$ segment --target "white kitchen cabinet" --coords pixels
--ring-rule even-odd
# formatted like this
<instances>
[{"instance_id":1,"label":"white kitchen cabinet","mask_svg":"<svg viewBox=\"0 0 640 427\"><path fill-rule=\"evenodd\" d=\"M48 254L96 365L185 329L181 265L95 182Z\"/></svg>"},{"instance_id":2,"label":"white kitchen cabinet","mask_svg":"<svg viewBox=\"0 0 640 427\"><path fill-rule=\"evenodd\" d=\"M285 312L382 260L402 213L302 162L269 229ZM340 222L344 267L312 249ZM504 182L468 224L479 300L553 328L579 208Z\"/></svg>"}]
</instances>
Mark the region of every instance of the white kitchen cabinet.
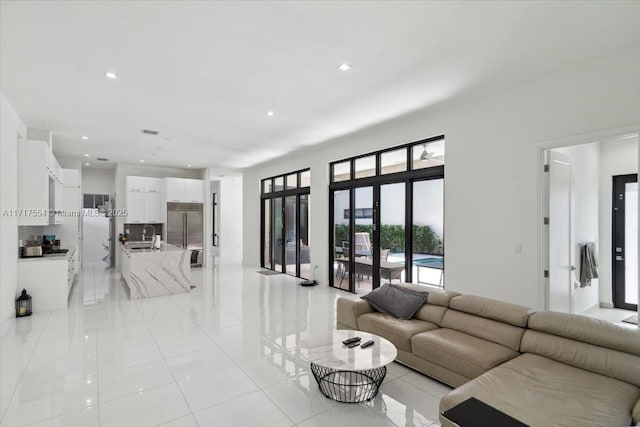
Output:
<instances>
[{"instance_id":1,"label":"white kitchen cabinet","mask_svg":"<svg viewBox=\"0 0 640 427\"><path fill-rule=\"evenodd\" d=\"M163 179L159 178L145 177L144 180L144 190L145 192L156 193L161 193L162 191L162 183Z\"/></svg>"},{"instance_id":2,"label":"white kitchen cabinet","mask_svg":"<svg viewBox=\"0 0 640 427\"><path fill-rule=\"evenodd\" d=\"M186 195L186 184L184 179L176 178L165 178L165 184L166 202L183 202Z\"/></svg>"},{"instance_id":3,"label":"white kitchen cabinet","mask_svg":"<svg viewBox=\"0 0 640 427\"><path fill-rule=\"evenodd\" d=\"M204 188L202 180L190 179L186 179L186 192L184 201L194 203L203 203L204 199Z\"/></svg>"},{"instance_id":4,"label":"white kitchen cabinet","mask_svg":"<svg viewBox=\"0 0 640 427\"><path fill-rule=\"evenodd\" d=\"M127 191L126 206L128 213L126 223L163 223L162 206L161 200L163 179L159 178L132 176L126 176L126 187Z\"/></svg>"},{"instance_id":5,"label":"white kitchen cabinet","mask_svg":"<svg viewBox=\"0 0 640 427\"><path fill-rule=\"evenodd\" d=\"M156 193L150 192L148 193L143 193L144 199L144 223L162 223L161 202L161 193Z\"/></svg>"},{"instance_id":6,"label":"white kitchen cabinet","mask_svg":"<svg viewBox=\"0 0 640 427\"><path fill-rule=\"evenodd\" d=\"M32 297L32 309L34 313L52 310L67 308L69 292L72 284L70 265L69 259L65 257L45 258L23 259L18 259L18 289L26 289Z\"/></svg>"},{"instance_id":7,"label":"white kitchen cabinet","mask_svg":"<svg viewBox=\"0 0 640 427\"><path fill-rule=\"evenodd\" d=\"M172 178L165 178L165 184L166 202L177 202L202 203L204 199L203 188L203 181L194 179Z\"/></svg>"},{"instance_id":8,"label":"white kitchen cabinet","mask_svg":"<svg viewBox=\"0 0 640 427\"><path fill-rule=\"evenodd\" d=\"M135 176L126 176L126 192L145 192L145 177Z\"/></svg>"},{"instance_id":9,"label":"white kitchen cabinet","mask_svg":"<svg viewBox=\"0 0 640 427\"><path fill-rule=\"evenodd\" d=\"M128 223L141 223L145 222L145 193L132 191L133 192L127 192L126 201L127 216L125 222Z\"/></svg>"},{"instance_id":10,"label":"white kitchen cabinet","mask_svg":"<svg viewBox=\"0 0 640 427\"><path fill-rule=\"evenodd\" d=\"M49 206L50 181L49 170L53 168L49 155L50 151L46 143L41 141L18 140L18 168L20 172L18 180L18 208L23 210L18 217L18 225L49 225L49 218L48 214Z\"/></svg>"}]
</instances>

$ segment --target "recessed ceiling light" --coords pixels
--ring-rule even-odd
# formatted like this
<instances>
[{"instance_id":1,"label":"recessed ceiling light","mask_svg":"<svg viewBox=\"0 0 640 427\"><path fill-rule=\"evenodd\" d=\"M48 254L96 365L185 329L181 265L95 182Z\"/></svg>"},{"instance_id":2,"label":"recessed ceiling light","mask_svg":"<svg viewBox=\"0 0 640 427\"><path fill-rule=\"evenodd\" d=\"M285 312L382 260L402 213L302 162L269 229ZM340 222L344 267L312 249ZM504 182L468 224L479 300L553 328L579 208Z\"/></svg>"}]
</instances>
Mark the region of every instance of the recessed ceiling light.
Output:
<instances>
[{"instance_id":1,"label":"recessed ceiling light","mask_svg":"<svg viewBox=\"0 0 640 427\"><path fill-rule=\"evenodd\" d=\"M89 157L89 154L85 153L84 156L85 157Z\"/></svg>"},{"instance_id":2,"label":"recessed ceiling light","mask_svg":"<svg viewBox=\"0 0 640 427\"><path fill-rule=\"evenodd\" d=\"M82 140L88 140L89 139L88 136L82 136L82 138L81 136Z\"/></svg>"},{"instance_id":3,"label":"recessed ceiling light","mask_svg":"<svg viewBox=\"0 0 640 427\"><path fill-rule=\"evenodd\" d=\"M186 166L190 168L193 166L190 164L189 164Z\"/></svg>"},{"instance_id":4,"label":"recessed ceiling light","mask_svg":"<svg viewBox=\"0 0 640 427\"><path fill-rule=\"evenodd\" d=\"M352 67L351 65L347 63L340 64L337 68L342 71L347 71L351 69Z\"/></svg>"},{"instance_id":5,"label":"recessed ceiling light","mask_svg":"<svg viewBox=\"0 0 640 427\"><path fill-rule=\"evenodd\" d=\"M114 72L110 71L106 71L108 72L105 72L105 77L107 77L109 79L116 79L117 77L117 76Z\"/></svg>"},{"instance_id":6,"label":"recessed ceiling light","mask_svg":"<svg viewBox=\"0 0 640 427\"><path fill-rule=\"evenodd\" d=\"M268 116L273 116L276 114L272 111L267 111L266 114Z\"/></svg>"},{"instance_id":7,"label":"recessed ceiling light","mask_svg":"<svg viewBox=\"0 0 640 427\"><path fill-rule=\"evenodd\" d=\"M90 166L90 163L85 163L85 166Z\"/></svg>"},{"instance_id":8,"label":"recessed ceiling light","mask_svg":"<svg viewBox=\"0 0 640 427\"><path fill-rule=\"evenodd\" d=\"M146 161L142 159L141 158L140 162L143 163Z\"/></svg>"}]
</instances>

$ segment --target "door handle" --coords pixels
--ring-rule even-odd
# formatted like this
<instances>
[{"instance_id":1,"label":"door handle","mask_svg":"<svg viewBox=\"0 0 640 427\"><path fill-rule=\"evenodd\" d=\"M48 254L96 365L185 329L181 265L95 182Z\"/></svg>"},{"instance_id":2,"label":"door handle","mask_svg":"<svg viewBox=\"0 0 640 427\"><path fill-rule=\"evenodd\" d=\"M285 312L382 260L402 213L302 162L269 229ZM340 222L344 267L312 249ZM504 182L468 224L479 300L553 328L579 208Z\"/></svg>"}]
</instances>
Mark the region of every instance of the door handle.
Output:
<instances>
[{"instance_id":1,"label":"door handle","mask_svg":"<svg viewBox=\"0 0 640 427\"><path fill-rule=\"evenodd\" d=\"M576 269L576 267L572 265L570 269L572 270L570 271L575 271Z\"/></svg>"}]
</instances>

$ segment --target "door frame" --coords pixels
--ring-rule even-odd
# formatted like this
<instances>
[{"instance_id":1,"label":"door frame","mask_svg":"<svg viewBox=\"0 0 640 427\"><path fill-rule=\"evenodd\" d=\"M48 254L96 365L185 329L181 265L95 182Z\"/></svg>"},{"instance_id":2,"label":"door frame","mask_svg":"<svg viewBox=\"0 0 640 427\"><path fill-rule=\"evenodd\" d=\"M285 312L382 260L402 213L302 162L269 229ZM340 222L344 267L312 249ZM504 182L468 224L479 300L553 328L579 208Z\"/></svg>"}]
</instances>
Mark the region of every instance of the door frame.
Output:
<instances>
[{"instance_id":1,"label":"door frame","mask_svg":"<svg viewBox=\"0 0 640 427\"><path fill-rule=\"evenodd\" d=\"M623 241L625 237L625 216L618 213L625 211L625 200L615 196L621 192L624 193L624 188L627 183L638 183L638 173L633 174L626 174L613 176L611 213L612 217L611 223L612 229L611 240L611 266L612 264L611 278L612 296L614 308L638 311L638 305L627 303L625 298L626 290L626 279L625 262L616 262L616 257L621 256L622 261L626 261L626 254L622 248L622 255L615 250L617 246L616 242L618 231L622 236ZM621 246L625 246L624 242ZM622 283L617 282L622 281Z\"/></svg>"},{"instance_id":2,"label":"door frame","mask_svg":"<svg viewBox=\"0 0 640 427\"><path fill-rule=\"evenodd\" d=\"M545 275L545 270L548 270L549 244L544 222L544 218L548 215L548 198L546 181L548 177L544 170L546 159L545 152L550 149L628 138L633 136L640 137L640 123L632 125L559 138L533 141L530 151L532 160L531 167L535 168L537 176L537 211L535 228L538 236L537 247L537 294L538 310L548 310L548 279Z\"/></svg>"},{"instance_id":3,"label":"door frame","mask_svg":"<svg viewBox=\"0 0 640 427\"><path fill-rule=\"evenodd\" d=\"M301 270L300 266L301 254L301 248L299 234L301 221L300 220L300 195L307 195L309 201L311 193L311 187L301 187L301 178L303 173L310 172L310 168L306 168L295 171L266 178L261 180L260 211L260 267L287 274L286 265L286 246L284 240L280 248L280 256L282 261L280 271L276 270L274 236L275 238L275 200L279 199L281 202L282 214L282 239L285 240L286 223L285 219L286 213L286 201L287 197L295 196L294 222L296 230L295 255L296 265L295 277L301 277ZM270 211L269 222L270 234L269 232L271 257L269 263L265 265L265 244L267 243L265 237L265 200L270 200L269 207ZM284 189L277 191L264 192L264 188L265 182L271 182L271 186L275 184L275 179L282 177ZM296 176L296 187L287 189L287 176Z\"/></svg>"}]
</instances>

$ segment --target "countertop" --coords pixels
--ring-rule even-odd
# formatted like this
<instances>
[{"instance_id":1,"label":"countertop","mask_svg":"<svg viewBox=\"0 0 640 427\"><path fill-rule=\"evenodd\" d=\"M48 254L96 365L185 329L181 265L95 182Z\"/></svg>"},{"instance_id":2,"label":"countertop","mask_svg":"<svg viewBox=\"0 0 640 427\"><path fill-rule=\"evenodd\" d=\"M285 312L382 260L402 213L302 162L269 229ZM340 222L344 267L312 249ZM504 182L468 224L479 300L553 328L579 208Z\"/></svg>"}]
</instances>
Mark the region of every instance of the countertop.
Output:
<instances>
[{"instance_id":1,"label":"countertop","mask_svg":"<svg viewBox=\"0 0 640 427\"><path fill-rule=\"evenodd\" d=\"M172 252L178 252L185 251L185 248L180 247L162 242L160 249L145 248L141 249L130 249L133 247L141 245L139 242L129 242L121 246L121 250L129 254L134 254L143 253L147 254L149 253Z\"/></svg>"},{"instance_id":2,"label":"countertop","mask_svg":"<svg viewBox=\"0 0 640 427\"><path fill-rule=\"evenodd\" d=\"M67 248L62 249L68 249L67 253L61 254L54 254L44 255L41 257L36 257L18 258L18 262L30 262L48 260L68 260L73 254L76 248L74 247Z\"/></svg>"}]
</instances>

